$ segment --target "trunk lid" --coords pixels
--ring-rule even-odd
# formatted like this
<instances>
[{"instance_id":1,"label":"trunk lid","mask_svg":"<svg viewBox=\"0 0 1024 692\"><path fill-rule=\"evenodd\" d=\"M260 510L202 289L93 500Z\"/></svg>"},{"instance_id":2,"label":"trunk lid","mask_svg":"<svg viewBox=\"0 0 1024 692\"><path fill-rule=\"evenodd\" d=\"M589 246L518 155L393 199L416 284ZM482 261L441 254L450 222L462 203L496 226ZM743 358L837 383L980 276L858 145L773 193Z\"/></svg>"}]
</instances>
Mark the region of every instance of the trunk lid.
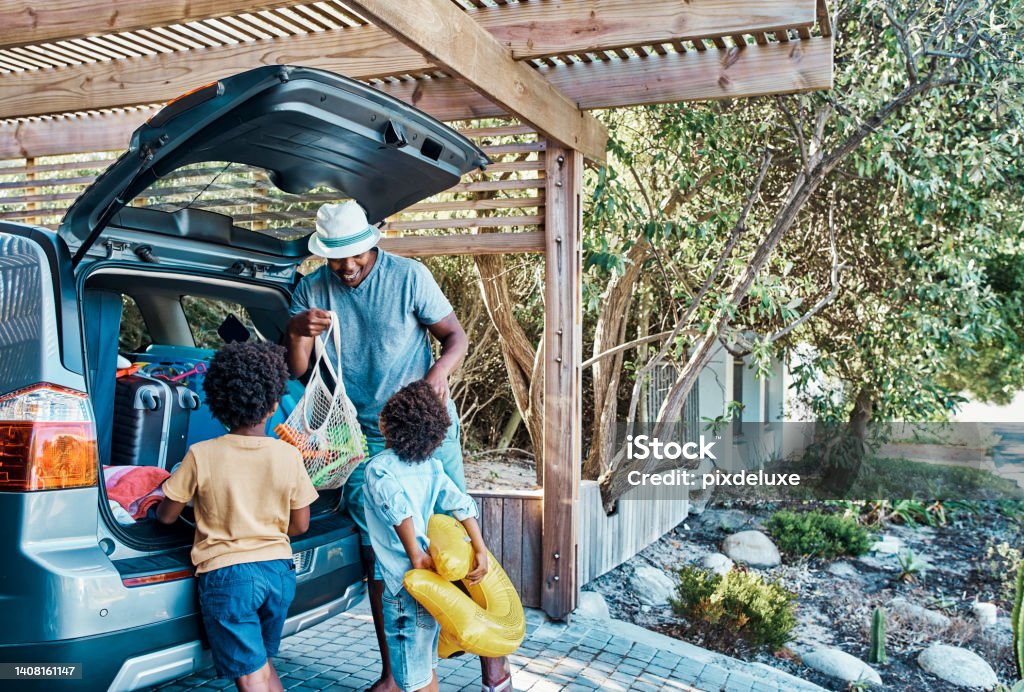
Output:
<instances>
[{"instance_id":1,"label":"trunk lid","mask_svg":"<svg viewBox=\"0 0 1024 692\"><path fill-rule=\"evenodd\" d=\"M453 186L463 174L489 163L485 154L469 140L419 110L359 82L326 71L292 66L266 66L220 80L174 100L132 134L130 148L72 204L58 230L73 252L76 266L111 226L144 233L158 248L175 246L175 238L256 252L268 257L287 260L308 256L306 244L317 205L307 201L308 218L268 233L234 224L235 213L224 213L233 191L241 189L245 178L234 187L221 185L222 199L202 210L189 198L162 207L152 201L170 191L165 182L184 169L213 177L201 193L219 189L213 183L230 168L233 176L241 171L278 196L269 200L294 205L303 201L298 196L320 188L337 192L339 199L353 198L363 206L371 223L376 223L414 203Z\"/></svg>"}]
</instances>

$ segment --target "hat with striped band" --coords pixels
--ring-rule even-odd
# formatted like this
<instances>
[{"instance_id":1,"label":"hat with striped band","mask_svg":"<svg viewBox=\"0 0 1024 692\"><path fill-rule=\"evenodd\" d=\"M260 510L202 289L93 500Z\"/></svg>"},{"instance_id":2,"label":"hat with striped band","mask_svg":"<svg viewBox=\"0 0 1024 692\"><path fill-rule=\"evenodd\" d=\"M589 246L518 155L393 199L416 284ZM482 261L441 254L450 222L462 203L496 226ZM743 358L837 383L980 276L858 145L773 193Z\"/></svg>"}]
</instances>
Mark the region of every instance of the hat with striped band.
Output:
<instances>
[{"instance_id":1,"label":"hat with striped band","mask_svg":"<svg viewBox=\"0 0 1024 692\"><path fill-rule=\"evenodd\" d=\"M376 246L381 238L379 229L369 224L365 212L354 199L339 204L331 203L322 205L317 212L315 233L309 237L308 246L310 253L329 259L337 259L351 257L362 254Z\"/></svg>"}]
</instances>

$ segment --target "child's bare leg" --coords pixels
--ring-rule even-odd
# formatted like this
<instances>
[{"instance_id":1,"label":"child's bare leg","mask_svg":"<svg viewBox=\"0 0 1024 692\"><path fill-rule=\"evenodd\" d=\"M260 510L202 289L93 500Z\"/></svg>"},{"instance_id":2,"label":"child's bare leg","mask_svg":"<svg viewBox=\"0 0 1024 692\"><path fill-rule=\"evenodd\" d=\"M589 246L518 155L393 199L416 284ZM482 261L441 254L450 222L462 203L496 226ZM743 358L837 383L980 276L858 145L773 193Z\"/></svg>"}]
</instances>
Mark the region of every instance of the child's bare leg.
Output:
<instances>
[{"instance_id":1,"label":"child's bare leg","mask_svg":"<svg viewBox=\"0 0 1024 692\"><path fill-rule=\"evenodd\" d=\"M394 680L392 673L390 660L384 628L383 601L383 595L385 586L383 581L373 579L374 559L372 548L365 545L362 549L363 562L369 576L368 581L368 594L370 607L381 658L382 668L381 678L370 688L369 692L401 692Z\"/></svg>"},{"instance_id":2,"label":"child's bare leg","mask_svg":"<svg viewBox=\"0 0 1024 692\"><path fill-rule=\"evenodd\" d=\"M439 692L439 685L436 670L433 673L432 679L428 685L422 687L414 692Z\"/></svg>"},{"instance_id":3,"label":"child's bare leg","mask_svg":"<svg viewBox=\"0 0 1024 692\"><path fill-rule=\"evenodd\" d=\"M276 688L271 686L271 676L273 669L269 660L255 672L240 677L235 680L236 687L239 692L278 692L282 689L280 686L280 680L278 679ZM273 677L277 677L274 671Z\"/></svg>"},{"instance_id":4,"label":"child's bare leg","mask_svg":"<svg viewBox=\"0 0 1024 692\"><path fill-rule=\"evenodd\" d=\"M283 692L284 688L276 669L273 665L272 661L268 658L268 664L270 667L270 688L271 692Z\"/></svg>"}]
</instances>

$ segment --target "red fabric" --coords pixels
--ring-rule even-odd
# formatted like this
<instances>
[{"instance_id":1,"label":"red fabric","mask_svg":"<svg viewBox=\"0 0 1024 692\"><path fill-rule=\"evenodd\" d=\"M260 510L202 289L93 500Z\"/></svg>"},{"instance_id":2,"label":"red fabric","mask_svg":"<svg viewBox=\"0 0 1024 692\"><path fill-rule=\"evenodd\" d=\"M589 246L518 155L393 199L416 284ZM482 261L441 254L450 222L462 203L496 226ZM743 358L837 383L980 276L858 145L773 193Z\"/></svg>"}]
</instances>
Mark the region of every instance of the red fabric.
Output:
<instances>
[{"instance_id":1,"label":"red fabric","mask_svg":"<svg viewBox=\"0 0 1024 692\"><path fill-rule=\"evenodd\" d=\"M163 494L160 490L161 485L170 475L167 471L159 467L145 466L134 467L117 477L112 484L107 486L107 494L109 498L117 502L136 519L144 518L149 509L163 499Z\"/></svg>"}]
</instances>

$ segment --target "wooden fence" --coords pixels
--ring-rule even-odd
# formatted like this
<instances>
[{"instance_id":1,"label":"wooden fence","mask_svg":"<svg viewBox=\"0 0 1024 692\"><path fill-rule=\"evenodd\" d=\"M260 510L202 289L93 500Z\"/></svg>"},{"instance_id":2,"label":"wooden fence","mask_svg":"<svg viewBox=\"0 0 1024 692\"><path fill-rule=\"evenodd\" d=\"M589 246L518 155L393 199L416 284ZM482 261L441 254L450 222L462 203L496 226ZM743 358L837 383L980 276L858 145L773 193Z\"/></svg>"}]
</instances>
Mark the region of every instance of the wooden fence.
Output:
<instances>
[{"instance_id":1,"label":"wooden fence","mask_svg":"<svg viewBox=\"0 0 1024 692\"><path fill-rule=\"evenodd\" d=\"M541 550L543 503L543 490L517 490L495 491L480 490L470 492L479 505L481 530L489 549L509 576L526 607L541 607Z\"/></svg>"},{"instance_id":2,"label":"wooden fence","mask_svg":"<svg viewBox=\"0 0 1024 692\"><path fill-rule=\"evenodd\" d=\"M612 516L606 516L602 506L599 488L595 481L582 481L580 490L578 514L579 518L577 551L579 586L584 585L621 564L673 529L687 517L690 502L681 496L681 489L664 487L646 489L642 498L636 496L636 491L628 492L618 504L618 511ZM493 554L505 569L527 607L540 607L541 573L542 490L518 491L481 491L471 491L481 510L481 526L484 538Z\"/></svg>"}]
</instances>

